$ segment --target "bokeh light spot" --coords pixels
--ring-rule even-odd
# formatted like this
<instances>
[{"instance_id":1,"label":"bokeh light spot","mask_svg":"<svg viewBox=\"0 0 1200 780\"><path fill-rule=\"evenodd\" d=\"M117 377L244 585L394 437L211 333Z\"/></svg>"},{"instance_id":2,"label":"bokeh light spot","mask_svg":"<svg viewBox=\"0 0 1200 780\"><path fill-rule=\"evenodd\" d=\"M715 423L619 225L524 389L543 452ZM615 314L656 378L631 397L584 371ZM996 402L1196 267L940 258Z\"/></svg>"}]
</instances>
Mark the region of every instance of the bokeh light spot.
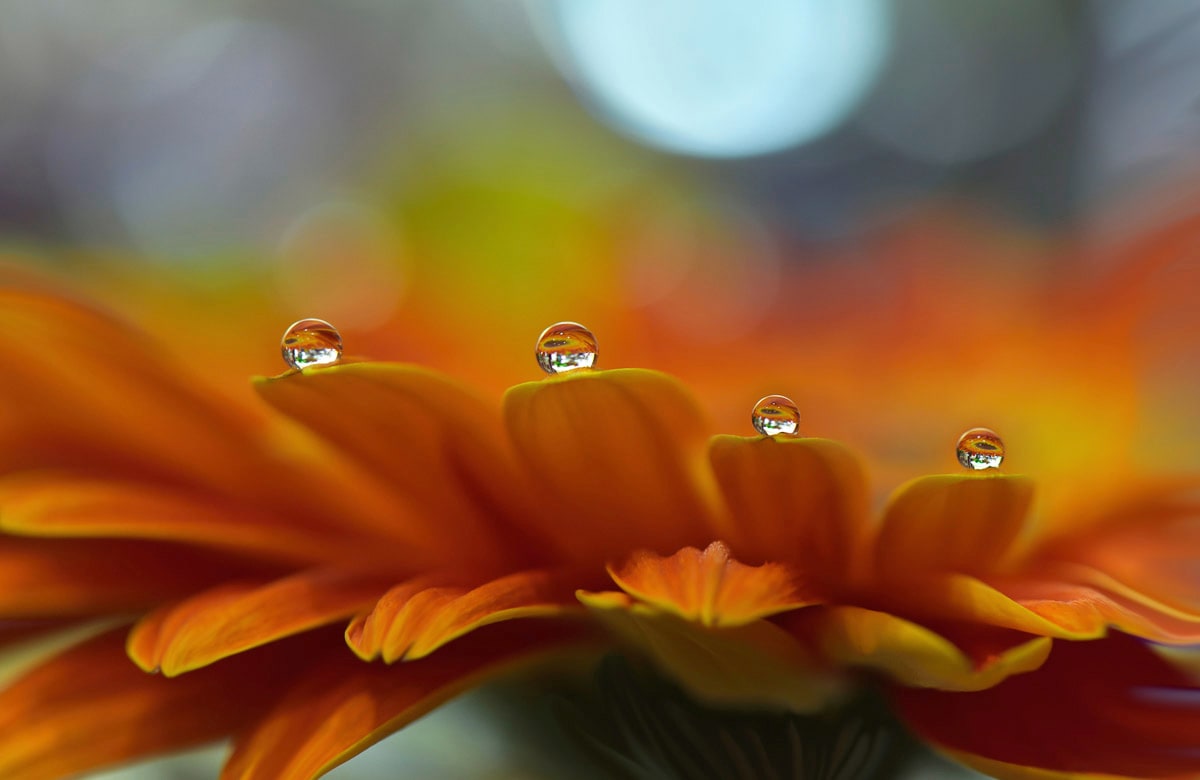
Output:
<instances>
[{"instance_id":1,"label":"bokeh light spot","mask_svg":"<svg viewBox=\"0 0 1200 780\"><path fill-rule=\"evenodd\" d=\"M837 126L855 107L873 83L887 52L889 12L880 0L845 0L836 4L810 0L763 0L751 11L733 0L664 0L650 4L636 0L566 0L539 7L550 47L576 88L616 128L654 146L698 156L735 157L772 152L811 140Z\"/></svg>"}]
</instances>

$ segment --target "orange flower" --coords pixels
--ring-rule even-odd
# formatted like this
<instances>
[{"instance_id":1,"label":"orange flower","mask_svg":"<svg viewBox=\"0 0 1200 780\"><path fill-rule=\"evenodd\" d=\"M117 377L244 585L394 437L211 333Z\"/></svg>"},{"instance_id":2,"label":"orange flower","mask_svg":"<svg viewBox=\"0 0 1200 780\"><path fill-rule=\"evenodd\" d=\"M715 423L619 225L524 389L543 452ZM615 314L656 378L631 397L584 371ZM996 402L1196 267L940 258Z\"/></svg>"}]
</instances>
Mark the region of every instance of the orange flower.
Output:
<instances>
[{"instance_id":1,"label":"orange flower","mask_svg":"<svg viewBox=\"0 0 1200 780\"><path fill-rule=\"evenodd\" d=\"M1196 476L1144 479L1113 485L1097 507L1067 516L1033 511L1034 480L994 473L922 477L897 489L876 521L860 459L840 443L818 438L714 436L697 401L679 381L651 370L581 370L510 388L500 409L447 377L419 367L364 362L298 371L254 383L265 407L246 407L212 391L144 336L85 306L36 291L0 292L0 331L6 336L7 368L0 392L0 577L6 642L101 616L119 624L42 662L0 693L0 777L55 777L229 735L234 742L223 778L316 777L487 676L558 653L616 647L645 658L708 705L820 712L863 686L879 686L912 731L961 760L1001 777L1179 777L1200 773L1200 686L1164 647L1200 643L1200 609L1192 565L1200 553Z\"/></svg>"}]
</instances>

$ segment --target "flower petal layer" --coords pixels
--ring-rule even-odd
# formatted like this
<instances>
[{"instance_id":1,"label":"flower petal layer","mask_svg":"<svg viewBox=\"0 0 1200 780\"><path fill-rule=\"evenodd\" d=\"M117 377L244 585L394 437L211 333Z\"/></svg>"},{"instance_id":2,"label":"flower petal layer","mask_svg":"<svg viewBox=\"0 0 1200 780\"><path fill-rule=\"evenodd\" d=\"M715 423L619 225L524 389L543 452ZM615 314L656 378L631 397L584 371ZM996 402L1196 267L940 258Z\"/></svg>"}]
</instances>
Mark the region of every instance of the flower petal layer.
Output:
<instances>
[{"instance_id":1,"label":"flower petal layer","mask_svg":"<svg viewBox=\"0 0 1200 780\"><path fill-rule=\"evenodd\" d=\"M124 651L124 630L119 629L91 639L43 662L0 692L0 777L37 780L71 776L84 771L143 756L185 748L225 736L253 718L292 679L293 671L265 656L249 657L174 681L148 675L130 663Z\"/></svg>"},{"instance_id":2,"label":"flower petal layer","mask_svg":"<svg viewBox=\"0 0 1200 780\"><path fill-rule=\"evenodd\" d=\"M536 508L526 498L530 493L508 450L498 413L452 380L419 367L361 362L257 381L256 389L267 402L321 436L391 492L391 508L383 519L408 547L409 558L427 569L442 565L495 567L498 560L522 559L538 547L521 543Z\"/></svg>"},{"instance_id":3,"label":"flower petal layer","mask_svg":"<svg viewBox=\"0 0 1200 780\"><path fill-rule=\"evenodd\" d=\"M27 468L78 468L215 486L246 485L246 441L255 421L222 398L210 395L200 383L189 382L168 357L131 328L75 302L14 289L0 290L0 330L6 337L6 366L0 408L0 437L6 444L0 455L0 473Z\"/></svg>"},{"instance_id":4,"label":"flower petal layer","mask_svg":"<svg viewBox=\"0 0 1200 780\"><path fill-rule=\"evenodd\" d=\"M350 616L377 597L386 587L380 576L335 570L308 570L268 584L233 584L209 590L177 603L165 606L142 618L131 632L127 644L128 655L145 671L159 671L170 677L200 668L232 655Z\"/></svg>"},{"instance_id":5,"label":"flower petal layer","mask_svg":"<svg viewBox=\"0 0 1200 780\"><path fill-rule=\"evenodd\" d=\"M874 559L876 568L884 579L905 578L913 573L940 571L974 574L990 572L1005 557L1023 529L1033 493L1033 483L1026 478L1002 475L947 476L923 477L902 487L891 498L876 539Z\"/></svg>"},{"instance_id":6,"label":"flower petal layer","mask_svg":"<svg viewBox=\"0 0 1200 780\"><path fill-rule=\"evenodd\" d=\"M427 579L413 581L393 588L381 598L370 612L356 617L346 631L347 642L359 657L369 661L380 655L387 663L424 657L445 644L485 625L514 619L568 614L579 610L574 594L581 580L578 572L537 570L512 574L473 588L458 586L437 586Z\"/></svg>"},{"instance_id":7,"label":"flower petal layer","mask_svg":"<svg viewBox=\"0 0 1200 780\"><path fill-rule=\"evenodd\" d=\"M853 567L852 556L863 540L868 496L864 475L856 458L839 443L816 438L788 439L784 438L719 436L710 441L709 458L717 480L729 506L733 520L730 542L742 560L768 560L794 563L799 570L828 583L843 579Z\"/></svg>"},{"instance_id":8,"label":"flower petal layer","mask_svg":"<svg viewBox=\"0 0 1200 780\"><path fill-rule=\"evenodd\" d=\"M928 619L973 622L1040 635L1076 640L1102 638L1111 627L1161 642L1186 643L1200 641L1200 616L1156 602L1095 571L1080 566L1059 566L1049 569L982 580L962 574L932 574L908 579L899 594L876 594L871 601L873 607L920 620Z\"/></svg>"},{"instance_id":9,"label":"flower petal layer","mask_svg":"<svg viewBox=\"0 0 1200 780\"><path fill-rule=\"evenodd\" d=\"M237 739L221 780L308 780L319 776L485 678L543 658L589 640L572 628L544 623L492 626L427 658L404 665L388 667L364 664L349 654L343 660L326 662Z\"/></svg>"},{"instance_id":10,"label":"flower petal layer","mask_svg":"<svg viewBox=\"0 0 1200 780\"><path fill-rule=\"evenodd\" d=\"M1057 642L1047 662L1035 672L1010 678L993 688L975 693L955 693L913 689L895 689L891 695L901 715L918 734L951 750L996 761L1062 772L1097 773L1140 778L1191 776L1195 770L1197 750L1200 746L1200 686L1137 639L1118 634L1096 642Z\"/></svg>"},{"instance_id":11,"label":"flower petal layer","mask_svg":"<svg viewBox=\"0 0 1200 780\"><path fill-rule=\"evenodd\" d=\"M734 561L725 543L713 542L703 552L689 546L666 558L644 550L633 553L618 566L609 568L610 576L621 589L644 603L707 626L728 626L741 625L814 603L816 599L810 595L787 567L772 563L752 567Z\"/></svg>"},{"instance_id":12,"label":"flower petal layer","mask_svg":"<svg viewBox=\"0 0 1200 780\"><path fill-rule=\"evenodd\" d=\"M0 615L9 618L41 618L51 616L77 616L118 613L144 609L208 586L232 576L242 576L263 571L217 554L161 542L134 540L55 540L0 536Z\"/></svg>"},{"instance_id":13,"label":"flower petal layer","mask_svg":"<svg viewBox=\"0 0 1200 780\"><path fill-rule=\"evenodd\" d=\"M1050 653L1051 641L1048 637L1018 635L1007 643L963 642L965 649L933 630L887 613L849 606L818 608L789 616L784 620L785 627L803 640L812 644L820 656L836 667L858 667L875 669L908 686L959 691L974 691L988 688L1010 676L1029 672L1040 667Z\"/></svg>"},{"instance_id":14,"label":"flower petal layer","mask_svg":"<svg viewBox=\"0 0 1200 780\"><path fill-rule=\"evenodd\" d=\"M238 550L277 559L309 561L324 560L336 555L345 544L336 535L322 534L291 521L285 526L267 514L254 512L234 503L221 501L207 494L163 486L89 478L62 472L26 472L0 479L0 528L11 533L39 536L160 538Z\"/></svg>"},{"instance_id":15,"label":"flower petal layer","mask_svg":"<svg viewBox=\"0 0 1200 780\"><path fill-rule=\"evenodd\" d=\"M702 545L723 535L715 532L714 487L702 461L706 431L703 417L693 397L677 380L652 370L620 369L603 371L579 371L513 387L505 395L504 411L509 433L535 484L533 490L552 519L543 531L582 562L602 563L626 552L631 532L648 548L667 554L683 544Z\"/></svg>"},{"instance_id":16,"label":"flower petal layer","mask_svg":"<svg viewBox=\"0 0 1200 780\"><path fill-rule=\"evenodd\" d=\"M1194 615L1200 614L1200 590L1197 586L1200 555L1200 483L1193 477L1144 486L1121 500L1115 500L1076 532L1062 534L1049 542L1039 553L1044 560L1077 564L1102 573L1111 580L1154 601Z\"/></svg>"}]
</instances>

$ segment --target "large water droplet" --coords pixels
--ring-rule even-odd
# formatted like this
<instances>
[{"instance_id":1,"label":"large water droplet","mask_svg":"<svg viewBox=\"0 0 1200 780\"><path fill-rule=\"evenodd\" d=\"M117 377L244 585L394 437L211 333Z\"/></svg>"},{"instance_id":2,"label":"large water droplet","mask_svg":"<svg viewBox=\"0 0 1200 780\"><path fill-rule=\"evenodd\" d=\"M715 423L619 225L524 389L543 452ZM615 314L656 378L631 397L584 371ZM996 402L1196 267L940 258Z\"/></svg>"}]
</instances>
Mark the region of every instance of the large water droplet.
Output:
<instances>
[{"instance_id":1,"label":"large water droplet","mask_svg":"<svg viewBox=\"0 0 1200 780\"><path fill-rule=\"evenodd\" d=\"M592 332L575 322L559 322L549 327L539 336L535 352L539 366L548 374L554 375L584 368L592 368L596 360L598 351L596 339Z\"/></svg>"},{"instance_id":2,"label":"large water droplet","mask_svg":"<svg viewBox=\"0 0 1200 780\"><path fill-rule=\"evenodd\" d=\"M282 357L292 369L303 369L307 367L332 365L340 359L343 349L342 339L337 329L329 323L320 319L311 318L299 320L288 327L281 340Z\"/></svg>"},{"instance_id":3,"label":"large water droplet","mask_svg":"<svg viewBox=\"0 0 1200 780\"><path fill-rule=\"evenodd\" d=\"M778 395L768 395L759 400L754 407L751 418L754 428L761 434L768 436L774 436L782 434L793 435L797 433L799 427L800 415L799 409L793 401L786 396Z\"/></svg>"},{"instance_id":4,"label":"large water droplet","mask_svg":"<svg viewBox=\"0 0 1200 780\"><path fill-rule=\"evenodd\" d=\"M974 470L981 470L1000 467L1005 453L1003 442L995 432L987 428L977 427L966 431L958 440L956 448L958 460L963 467Z\"/></svg>"}]
</instances>

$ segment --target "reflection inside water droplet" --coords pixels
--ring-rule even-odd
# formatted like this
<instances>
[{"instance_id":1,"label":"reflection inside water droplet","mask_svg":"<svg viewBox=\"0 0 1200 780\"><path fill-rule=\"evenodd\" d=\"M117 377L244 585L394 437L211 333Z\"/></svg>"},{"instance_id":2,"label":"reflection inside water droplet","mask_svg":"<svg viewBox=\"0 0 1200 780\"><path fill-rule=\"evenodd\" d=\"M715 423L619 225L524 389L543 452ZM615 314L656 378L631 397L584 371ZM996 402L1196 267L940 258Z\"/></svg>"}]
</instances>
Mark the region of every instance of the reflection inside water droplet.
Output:
<instances>
[{"instance_id":1,"label":"reflection inside water droplet","mask_svg":"<svg viewBox=\"0 0 1200 780\"><path fill-rule=\"evenodd\" d=\"M323 366L335 364L341 358L343 347L341 336L335 327L321 319L310 318L300 320L292 324L285 332L281 341L281 352L284 359L290 367L297 370L312 366Z\"/></svg>"},{"instance_id":2,"label":"reflection inside water droplet","mask_svg":"<svg viewBox=\"0 0 1200 780\"><path fill-rule=\"evenodd\" d=\"M995 432L987 428L978 427L966 431L959 439L956 447L957 457L961 465L965 468L975 470L981 470L1000 467L1005 453L1003 442Z\"/></svg>"},{"instance_id":3,"label":"reflection inside water droplet","mask_svg":"<svg viewBox=\"0 0 1200 780\"><path fill-rule=\"evenodd\" d=\"M768 436L774 436L782 434L793 435L797 433L800 420L800 413L795 403L786 396L778 395L768 395L759 400L754 407L751 418L754 428L761 434Z\"/></svg>"},{"instance_id":4,"label":"reflection inside water droplet","mask_svg":"<svg viewBox=\"0 0 1200 780\"><path fill-rule=\"evenodd\" d=\"M539 365L547 374L559 374L583 368L592 368L598 355L597 343L593 333L581 325L573 322L559 322L546 329L539 337L535 350L536 357Z\"/></svg>"}]
</instances>

